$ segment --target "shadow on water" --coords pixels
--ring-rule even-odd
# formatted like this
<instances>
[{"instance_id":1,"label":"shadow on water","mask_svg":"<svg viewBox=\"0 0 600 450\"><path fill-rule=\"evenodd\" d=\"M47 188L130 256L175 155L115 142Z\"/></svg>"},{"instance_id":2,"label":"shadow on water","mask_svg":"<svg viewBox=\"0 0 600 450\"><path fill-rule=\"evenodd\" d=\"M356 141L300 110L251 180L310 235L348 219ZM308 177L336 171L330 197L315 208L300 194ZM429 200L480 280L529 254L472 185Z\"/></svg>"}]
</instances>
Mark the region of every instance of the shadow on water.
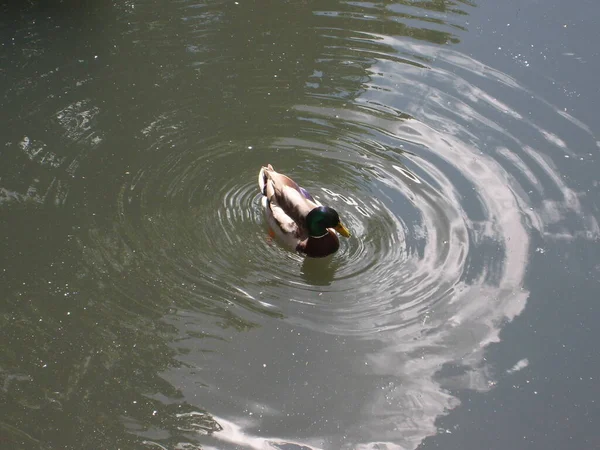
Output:
<instances>
[{"instance_id":1,"label":"shadow on water","mask_svg":"<svg viewBox=\"0 0 600 450\"><path fill-rule=\"evenodd\" d=\"M305 258L301 268L301 274L306 283L311 286L329 286L335 277L335 273L341 264L339 260L334 260L330 257L328 258L317 259L311 258Z\"/></svg>"},{"instance_id":2,"label":"shadow on water","mask_svg":"<svg viewBox=\"0 0 600 450\"><path fill-rule=\"evenodd\" d=\"M254 267L236 268L236 256L252 258L254 249L236 252L211 248L210 237L226 236L233 248L245 241L254 242L262 231L236 235L222 229L222 223L249 223L258 215L254 205L220 223L215 214L223 197L233 203L251 198L256 186L244 186L236 198L229 180L241 175L252 180L259 163L271 162L285 166L290 148L307 137L301 121L311 122L310 133L321 134L324 147L336 133L362 134L358 109L345 129L335 128L329 109L358 98L372 81L372 67L383 53L415 68L426 68L430 58L396 54L396 48L370 35L402 37L443 45L457 43L459 38L447 28L460 30L462 26L447 24L445 14L462 15L468 3L440 1L373 4L367 15L363 6L346 2L268 2L192 3L134 2L91 4L65 2L51 8L32 1L2 9L2 35L9 48L0 76L9 89L2 104L12 115L2 127L0 198L3 261L0 380L3 410L11 412L0 420L1 440L25 448L153 448L151 441L170 447L222 429L211 413L186 401L180 389L161 374L185 366L180 356L191 350L176 342L181 330L165 317L179 318L191 313L203 326L194 336L197 342L227 342L233 334L258 329L266 318L282 319L284 314L260 303L234 280L262 276ZM309 286L330 286L343 263L336 259L327 261L304 260L298 271ZM399 123L411 116L374 101L363 106L370 114ZM241 149L258 140L263 147L276 143L278 152L255 149L256 167L249 167ZM372 152L393 160L404 171L400 150L392 145L373 145ZM372 174L383 187L391 178L373 167ZM332 164L329 172L344 180L344 169ZM316 169L307 157L299 176ZM441 13L424 21L421 10Z\"/></svg>"}]
</instances>

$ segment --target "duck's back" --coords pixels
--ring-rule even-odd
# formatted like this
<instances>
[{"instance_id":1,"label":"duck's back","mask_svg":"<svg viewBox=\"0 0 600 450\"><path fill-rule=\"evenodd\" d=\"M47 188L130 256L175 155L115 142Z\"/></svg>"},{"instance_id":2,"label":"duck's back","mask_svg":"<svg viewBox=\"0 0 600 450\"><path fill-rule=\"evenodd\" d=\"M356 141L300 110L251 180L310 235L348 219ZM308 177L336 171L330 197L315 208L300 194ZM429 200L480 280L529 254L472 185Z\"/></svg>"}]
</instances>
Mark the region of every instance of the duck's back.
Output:
<instances>
[{"instance_id":1,"label":"duck's back","mask_svg":"<svg viewBox=\"0 0 600 450\"><path fill-rule=\"evenodd\" d=\"M260 170L264 179L262 183L259 177L259 185L270 202L274 202L279 206L296 222L303 227L306 217L311 210L318 206L307 191L301 187L293 180L287 176L276 172L270 164Z\"/></svg>"}]
</instances>

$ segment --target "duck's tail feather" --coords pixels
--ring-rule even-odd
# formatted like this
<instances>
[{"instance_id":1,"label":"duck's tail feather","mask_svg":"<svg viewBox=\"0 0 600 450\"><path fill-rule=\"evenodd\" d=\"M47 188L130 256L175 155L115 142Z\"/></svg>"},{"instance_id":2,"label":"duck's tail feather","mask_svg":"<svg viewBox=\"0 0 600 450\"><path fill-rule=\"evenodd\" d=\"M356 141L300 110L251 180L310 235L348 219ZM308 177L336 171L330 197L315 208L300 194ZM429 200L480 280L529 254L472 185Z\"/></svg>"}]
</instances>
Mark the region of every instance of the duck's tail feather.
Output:
<instances>
[{"instance_id":1,"label":"duck's tail feather","mask_svg":"<svg viewBox=\"0 0 600 450\"><path fill-rule=\"evenodd\" d=\"M267 177L267 171L274 171L274 170L271 164L267 164L266 168L265 166L261 167L258 177L258 181L259 189L262 194L266 196L267 195L266 191Z\"/></svg>"}]
</instances>

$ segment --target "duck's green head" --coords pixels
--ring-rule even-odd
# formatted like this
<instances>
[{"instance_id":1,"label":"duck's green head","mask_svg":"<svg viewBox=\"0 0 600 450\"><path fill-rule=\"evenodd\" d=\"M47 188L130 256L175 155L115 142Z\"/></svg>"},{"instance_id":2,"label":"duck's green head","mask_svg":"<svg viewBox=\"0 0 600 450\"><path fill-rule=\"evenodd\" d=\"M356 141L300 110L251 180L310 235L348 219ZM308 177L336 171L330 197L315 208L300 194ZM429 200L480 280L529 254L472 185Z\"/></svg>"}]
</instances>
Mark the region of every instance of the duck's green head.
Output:
<instances>
[{"instance_id":1,"label":"duck's green head","mask_svg":"<svg viewBox=\"0 0 600 450\"><path fill-rule=\"evenodd\" d=\"M350 232L340 221L338 213L332 208L325 206L320 206L311 210L306 219L306 224L309 235L310 236L315 238L324 236L327 232L326 228L333 228L340 234L345 237L350 237Z\"/></svg>"}]
</instances>

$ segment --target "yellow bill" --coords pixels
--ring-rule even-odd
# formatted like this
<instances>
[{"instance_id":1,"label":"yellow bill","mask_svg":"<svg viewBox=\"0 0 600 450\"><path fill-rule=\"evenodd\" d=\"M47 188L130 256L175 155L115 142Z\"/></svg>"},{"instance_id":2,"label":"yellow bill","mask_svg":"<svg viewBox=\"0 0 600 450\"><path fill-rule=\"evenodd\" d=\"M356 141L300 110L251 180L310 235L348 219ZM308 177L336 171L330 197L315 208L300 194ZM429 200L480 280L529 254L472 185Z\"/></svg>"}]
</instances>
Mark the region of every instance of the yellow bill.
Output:
<instances>
[{"instance_id":1,"label":"yellow bill","mask_svg":"<svg viewBox=\"0 0 600 450\"><path fill-rule=\"evenodd\" d=\"M347 238L351 236L351 235L348 229L340 222L333 228L341 235Z\"/></svg>"}]
</instances>

